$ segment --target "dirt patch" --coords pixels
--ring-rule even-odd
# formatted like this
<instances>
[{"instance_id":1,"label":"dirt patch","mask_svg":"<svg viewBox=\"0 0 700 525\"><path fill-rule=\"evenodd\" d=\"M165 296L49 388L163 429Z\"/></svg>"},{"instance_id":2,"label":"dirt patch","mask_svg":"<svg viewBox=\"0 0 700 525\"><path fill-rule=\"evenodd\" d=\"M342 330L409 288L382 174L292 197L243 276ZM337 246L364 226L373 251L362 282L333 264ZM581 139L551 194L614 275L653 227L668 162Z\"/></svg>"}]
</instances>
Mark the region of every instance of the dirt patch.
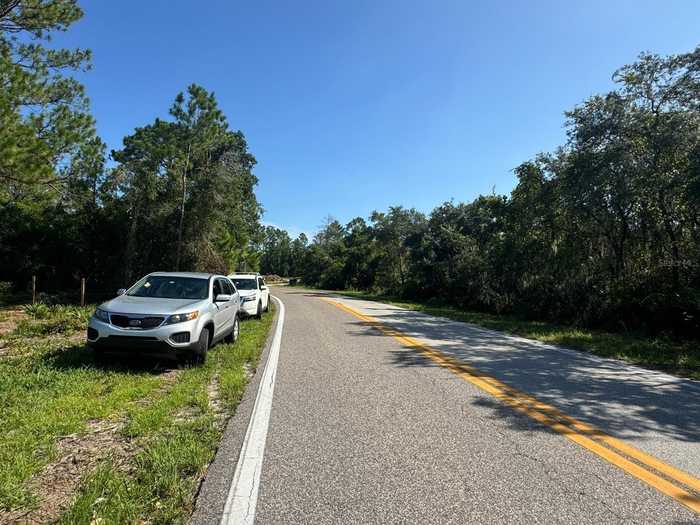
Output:
<instances>
[{"instance_id":1,"label":"dirt patch","mask_svg":"<svg viewBox=\"0 0 700 525\"><path fill-rule=\"evenodd\" d=\"M219 427L223 426L227 417L226 409L220 398L219 379L217 375L214 375L207 386L208 405L212 412L215 418L215 424ZM177 411L174 417L174 422L184 422L193 419L202 415L202 410L198 407L184 407Z\"/></svg>"},{"instance_id":2,"label":"dirt patch","mask_svg":"<svg viewBox=\"0 0 700 525\"><path fill-rule=\"evenodd\" d=\"M168 369L163 371L160 375L160 377L163 381L163 383L159 389L165 390L170 388L176 382L178 378L182 373L182 369Z\"/></svg>"},{"instance_id":3,"label":"dirt patch","mask_svg":"<svg viewBox=\"0 0 700 525\"><path fill-rule=\"evenodd\" d=\"M162 381L160 385L155 389L146 397L138 400L134 402L135 405L141 407L147 406L153 403L167 393L175 384L182 373L182 369L165 369L158 373L159 377Z\"/></svg>"},{"instance_id":4,"label":"dirt patch","mask_svg":"<svg viewBox=\"0 0 700 525\"><path fill-rule=\"evenodd\" d=\"M224 404L222 402L220 397L219 382L219 378L215 375L211 380L207 387L207 390L209 405L216 418L217 425L222 426L227 416Z\"/></svg>"},{"instance_id":5,"label":"dirt patch","mask_svg":"<svg viewBox=\"0 0 700 525\"><path fill-rule=\"evenodd\" d=\"M84 433L68 435L60 439L57 444L59 459L48 465L37 475L30 480L27 486L38 498L38 504L34 509L5 512L0 512L0 524L42 524L55 522L69 506L83 479L94 470L98 463L109 458L117 468L128 469L129 461L137 451L137 447L124 438L119 432L123 425L123 421L102 421L88 421L88 429Z\"/></svg>"},{"instance_id":6,"label":"dirt patch","mask_svg":"<svg viewBox=\"0 0 700 525\"><path fill-rule=\"evenodd\" d=\"M162 369L158 371L158 376L162 383L152 392L148 398L141 400L142 403L151 403L155 399L168 392L175 384L184 370L175 368L171 369Z\"/></svg>"},{"instance_id":7,"label":"dirt patch","mask_svg":"<svg viewBox=\"0 0 700 525\"><path fill-rule=\"evenodd\" d=\"M87 342L86 341L85 331L76 331L67 337L67 341L70 343L75 344L79 344Z\"/></svg>"},{"instance_id":8,"label":"dirt patch","mask_svg":"<svg viewBox=\"0 0 700 525\"><path fill-rule=\"evenodd\" d=\"M186 407L182 408L175 413L173 417L173 422L178 423L185 423L194 419L202 415L202 411L197 407Z\"/></svg>"},{"instance_id":9,"label":"dirt patch","mask_svg":"<svg viewBox=\"0 0 700 525\"><path fill-rule=\"evenodd\" d=\"M6 334L8 334L14 331L19 321L29 318L23 310L12 308L14 309L6 309L0 310L0 337Z\"/></svg>"}]
</instances>

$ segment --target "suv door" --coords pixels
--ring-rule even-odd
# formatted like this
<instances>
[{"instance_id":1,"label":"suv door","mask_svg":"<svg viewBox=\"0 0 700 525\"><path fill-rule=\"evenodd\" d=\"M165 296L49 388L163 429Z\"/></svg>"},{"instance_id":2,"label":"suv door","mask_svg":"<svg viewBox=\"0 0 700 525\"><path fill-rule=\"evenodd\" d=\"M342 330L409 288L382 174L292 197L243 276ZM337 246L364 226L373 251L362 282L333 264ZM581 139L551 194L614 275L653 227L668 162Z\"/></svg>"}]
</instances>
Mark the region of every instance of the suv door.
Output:
<instances>
[{"instance_id":1,"label":"suv door","mask_svg":"<svg viewBox=\"0 0 700 525\"><path fill-rule=\"evenodd\" d=\"M216 297L223 294L228 295L228 291L225 286L225 281L221 278L216 278L213 284L213 297L215 302L216 310L214 315L215 327L215 332L214 336L218 338L223 334L227 332L232 325L233 320L233 316L231 308L233 304L231 300L224 302L216 302Z\"/></svg>"},{"instance_id":2,"label":"suv door","mask_svg":"<svg viewBox=\"0 0 700 525\"><path fill-rule=\"evenodd\" d=\"M231 295L231 308L233 310L232 319L239 312L240 298L237 290L234 285L230 279L224 279L224 287L228 290L227 293Z\"/></svg>"}]
</instances>

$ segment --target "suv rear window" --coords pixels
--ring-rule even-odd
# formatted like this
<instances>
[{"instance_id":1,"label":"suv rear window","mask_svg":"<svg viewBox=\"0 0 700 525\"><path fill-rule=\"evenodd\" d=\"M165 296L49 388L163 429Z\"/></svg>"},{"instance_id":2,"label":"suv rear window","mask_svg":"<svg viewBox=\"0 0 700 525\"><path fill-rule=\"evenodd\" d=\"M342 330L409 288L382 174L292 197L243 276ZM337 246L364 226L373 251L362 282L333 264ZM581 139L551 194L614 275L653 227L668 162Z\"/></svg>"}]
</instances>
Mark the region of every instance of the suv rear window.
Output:
<instances>
[{"instance_id":1,"label":"suv rear window","mask_svg":"<svg viewBox=\"0 0 700 525\"><path fill-rule=\"evenodd\" d=\"M137 297L165 298L172 299L204 299L208 297L209 293L209 280L201 278L180 277L174 276L147 276L137 283L125 295Z\"/></svg>"}]
</instances>

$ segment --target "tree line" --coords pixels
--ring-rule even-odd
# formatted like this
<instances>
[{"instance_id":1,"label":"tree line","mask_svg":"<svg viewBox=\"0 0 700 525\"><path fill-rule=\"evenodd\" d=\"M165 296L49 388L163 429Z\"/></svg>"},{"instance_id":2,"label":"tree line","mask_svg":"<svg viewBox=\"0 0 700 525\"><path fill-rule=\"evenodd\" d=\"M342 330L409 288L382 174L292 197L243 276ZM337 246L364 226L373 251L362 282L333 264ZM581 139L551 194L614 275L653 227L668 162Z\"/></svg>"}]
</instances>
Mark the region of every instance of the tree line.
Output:
<instances>
[{"instance_id":1,"label":"tree line","mask_svg":"<svg viewBox=\"0 0 700 525\"><path fill-rule=\"evenodd\" d=\"M452 304L466 308L618 330L635 330L697 337L700 333L700 47L692 52L664 57L647 53L613 73L616 88L609 93L593 96L566 113L567 142L554 152L541 154L515 168L517 184L510 195L484 195L468 203L446 202L426 214L399 206L342 224L329 219L309 244L304 237L291 242L287 233L268 229L262 261L265 272L298 274L309 285L335 289L353 288Z\"/></svg>"},{"instance_id":2,"label":"tree line","mask_svg":"<svg viewBox=\"0 0 700 525\"><path fill-rule=\"evenodd\" d=\"M35 274L52 289L74 288L83 276L92 288L114 289L153 269L217 271L248 270L299 276L310 285L336 289L355 288L454 304L462 307L608 328L692 335L700 334L700 50L664 57L646 53L614 73L615 90L592 97L566 113L567 142L554 152L541 154L515 168L518 183L509 195L484 195L469 203L445 202L427 214L399 206L342 224L330 219L310 241L304 234L293 240L283 229L260 226L262 209L255 195L254 159L241 132L231 130L212 93L194 84L175 97L167 114L125 136L122 147L109 153L96 131L85 90L72 74L90 69L90 50L57 48L48 42L54 33L66 30L84 15L75 0L0 0L0 280L22 290Z\"/></svg>"},{"instance_id":3,"label":"tree line","mask_svg":"<svg viewBox=\"0 0 700 525\"><path fill-rule=\"evenodd\" d=\"M90 69L90 50L55 48L49 42L54 33L66 30L84 15L75 0L0 0L0 197L0 281L8 281L21 291L35 274L43 286L56 290L74 287L79 278L87 277L92 288L114 289L152 270L191 270L224 272L239 269L254 269L259 266L262 209L253 192L258 180L252 172L256 162L241 131L232 131L213 94L195 84L176 96L167 115L135 130L123 139L123 147L110 152L97 134L85 90L72 74Z\"/></svg>"}]
</instances>

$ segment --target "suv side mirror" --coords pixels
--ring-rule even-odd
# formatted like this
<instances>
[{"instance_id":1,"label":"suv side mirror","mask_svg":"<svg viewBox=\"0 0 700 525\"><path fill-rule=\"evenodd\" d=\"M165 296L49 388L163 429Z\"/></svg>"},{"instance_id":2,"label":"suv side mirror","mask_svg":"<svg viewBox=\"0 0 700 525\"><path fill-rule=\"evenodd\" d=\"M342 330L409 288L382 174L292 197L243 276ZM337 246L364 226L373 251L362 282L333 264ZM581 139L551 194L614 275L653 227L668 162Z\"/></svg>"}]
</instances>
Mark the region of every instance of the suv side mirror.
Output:
<instances>
[{"instance_id":1,"label":"suv side mirror","mask_svg":"<svg viewBox=\"0 0 700 525\"><path fill-rule=\"evenodd\" d=\"M127 290L124 288L119 288L116 293L118 297L125 294Z\"/></svg>"},{"instance_id":2,"label":"suv side mirror","mask_svg":"<svg viewBox=\"0 0 700 525\"><path fill-rule=\"evenodd\" d=\"M226 294L218 294L215 298L214 302L227 302L231 300L232 299L232 295Z\"/></svg>"}]
</instances>

